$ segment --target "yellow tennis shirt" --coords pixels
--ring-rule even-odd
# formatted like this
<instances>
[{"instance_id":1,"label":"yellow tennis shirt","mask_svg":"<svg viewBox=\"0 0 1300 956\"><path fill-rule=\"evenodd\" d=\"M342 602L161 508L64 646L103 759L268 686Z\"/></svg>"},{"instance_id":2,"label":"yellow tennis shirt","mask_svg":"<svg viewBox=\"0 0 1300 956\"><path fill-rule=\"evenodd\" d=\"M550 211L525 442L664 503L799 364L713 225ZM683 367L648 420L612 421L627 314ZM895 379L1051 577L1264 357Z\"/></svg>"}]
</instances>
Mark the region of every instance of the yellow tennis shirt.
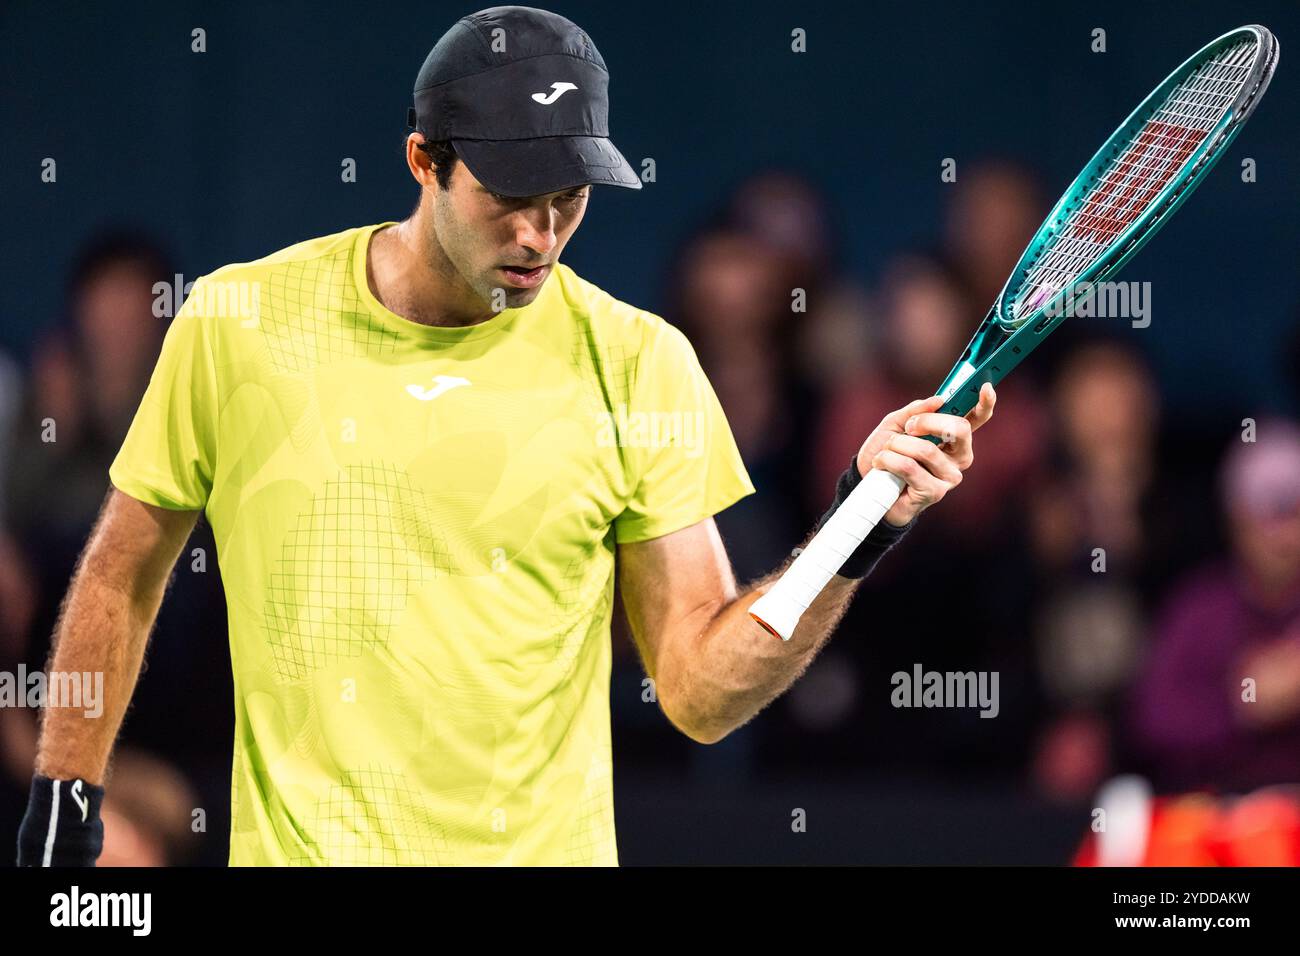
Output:
<instances>
[{"instance_id":1,"label":"yellow tennis shirt","mask_svg":"<svg viewBox=\"0 0 1300 956\"><path fill-rule=\"evenodd\" d=\"M235 713L230 864L616 864L609 719L610 631L616 544L656 538L712 515L754 491L719 403L686 337L659 317L622 303L557 263L534 302L466 328L425 327L388 311L370 291L365 268L370 236L387 222L308 241L250 263L229 265L198 280L168 330L157 367L109 475L116 488L151 506L204 511L215 535L229 614Z\"/></svg>"}]
</instances>

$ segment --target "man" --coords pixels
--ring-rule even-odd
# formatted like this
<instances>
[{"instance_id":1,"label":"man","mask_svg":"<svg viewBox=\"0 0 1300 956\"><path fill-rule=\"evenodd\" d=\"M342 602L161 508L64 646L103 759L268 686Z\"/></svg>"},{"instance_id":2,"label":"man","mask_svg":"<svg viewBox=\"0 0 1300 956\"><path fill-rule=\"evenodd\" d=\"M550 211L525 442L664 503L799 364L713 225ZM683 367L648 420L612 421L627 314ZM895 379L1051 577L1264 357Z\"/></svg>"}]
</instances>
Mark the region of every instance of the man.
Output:
<instances>
[{"instance_id":1,"label":"man","mask_svg":"<svg viewBox=\"0 0 1300 956\"><path fill-rule=\"evenodd\" d=\"M657 317L617 301L558 262L597 183L640 188L635 174L607 138L607 70L589 37L565 18L524 7L496 7L462 19L434 47L418 76L406 160L422 194L406 221L363 227L288 248L254 263L228 266L199 281L170 328L154 377L110 474L114 486L73 583L59 632L53 670L104 672L108 699L100 722L58 708L48 711L20 854L23 862L92 863L100 836L95 817L109 755L168 576L200 509L213 525L228 600L236 697L231 864L615 864L609 727L610 617L616 567L632 631L666 716L694 740L713 743L747 720L798 677L834 626L860 577L914 516L957 484L971 459L971 431L992 413L992 389L969 421L936 414L938 399L916 402L885 419L845 474L838 499L875 463L908 481L884 525L818 600L788 644L772 639L745 611L767 584L739 593L711 516L753 491L718 402L684 336ZM919 435L946 435L942 448Z\"/></svg>"}]
</instances>

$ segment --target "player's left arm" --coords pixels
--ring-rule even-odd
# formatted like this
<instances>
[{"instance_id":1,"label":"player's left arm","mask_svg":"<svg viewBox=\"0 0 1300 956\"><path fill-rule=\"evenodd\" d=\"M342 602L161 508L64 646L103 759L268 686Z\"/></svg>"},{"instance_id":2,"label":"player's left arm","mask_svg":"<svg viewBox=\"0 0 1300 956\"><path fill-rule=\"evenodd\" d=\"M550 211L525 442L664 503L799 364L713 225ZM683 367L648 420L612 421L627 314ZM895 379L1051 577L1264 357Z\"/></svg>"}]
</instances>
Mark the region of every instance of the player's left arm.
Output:
<instances>
[{"instance_id":1,"label":"player's left arm","mask_svg":"<svg viewBox=\"0 0 1300 956\"><path fill-rule=\"evenodd\" d=\"M714 743L745 723L792 684L803 673L840 621L860 581L836 575L805 613L789 641L778 640L749 617L748 607L778 579L789 562L749 587L739 588L713 517L652 540L619 544L617 558L620 590L633 637L664 713L683 732L700 743ZM987 385L977 408L964 418L938 414L936 398L915 402L887 416L862 446L856 462L860 473L877 466L901 477L908 485L884 520L900 528L958 484L973 459L972 432L991 417L995 395ZM944 443L935 444L919 436L940 435Z\"/></svg>"}]
</instances>

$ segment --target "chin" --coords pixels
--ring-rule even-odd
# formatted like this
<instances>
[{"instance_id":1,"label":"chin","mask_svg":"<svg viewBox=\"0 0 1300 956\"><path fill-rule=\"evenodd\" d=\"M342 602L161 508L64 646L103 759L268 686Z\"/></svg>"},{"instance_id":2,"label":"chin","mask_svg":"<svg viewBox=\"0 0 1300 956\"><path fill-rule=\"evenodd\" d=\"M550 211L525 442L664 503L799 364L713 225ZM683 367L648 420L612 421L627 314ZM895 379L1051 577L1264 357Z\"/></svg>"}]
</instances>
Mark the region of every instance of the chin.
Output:
<instances>
[{"instance_id":1,"label":"chin","mask_svg":"<svg viewBox=\"0 0 1300 956\"><path fill-rule=\"evenodd\" d=\"M505 289L505 300L507 308L521 308L530 304L536 299L542 289L549 280L549 276L538 287L526 289Z\"/></svg>"}]
</instances>

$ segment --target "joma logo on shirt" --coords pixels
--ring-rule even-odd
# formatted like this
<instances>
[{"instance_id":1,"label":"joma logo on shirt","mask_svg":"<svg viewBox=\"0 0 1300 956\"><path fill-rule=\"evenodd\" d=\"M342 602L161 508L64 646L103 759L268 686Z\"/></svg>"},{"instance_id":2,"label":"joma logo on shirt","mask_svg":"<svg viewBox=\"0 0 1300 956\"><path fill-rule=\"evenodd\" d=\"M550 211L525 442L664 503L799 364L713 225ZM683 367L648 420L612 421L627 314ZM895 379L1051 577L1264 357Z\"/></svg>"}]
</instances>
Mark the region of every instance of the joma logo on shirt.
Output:
<instances>
[{"instance_id":1,"label":"joma logo on shirt","mask_svg":"<svg viewBox=\"0 0 1300 956\"><path fill-rule=\"evenodd\" d=\"M406 386L407 393L421 401L430 401L450 390L460 386L467 386L473 383L464 378L444 375L439 375L432 378L435 384L431 389L413 383Z\"/></svg>"}]
</instances>

